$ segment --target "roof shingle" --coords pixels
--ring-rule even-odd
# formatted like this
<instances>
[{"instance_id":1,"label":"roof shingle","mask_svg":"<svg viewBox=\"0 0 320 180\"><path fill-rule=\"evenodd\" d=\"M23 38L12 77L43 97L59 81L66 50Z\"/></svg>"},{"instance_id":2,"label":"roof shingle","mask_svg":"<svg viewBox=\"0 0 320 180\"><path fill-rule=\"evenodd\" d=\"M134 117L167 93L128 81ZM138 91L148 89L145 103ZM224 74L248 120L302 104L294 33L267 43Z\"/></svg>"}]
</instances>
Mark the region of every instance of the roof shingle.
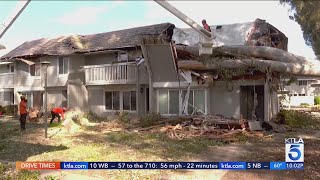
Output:
<instances>
[{"instance_id":1,"label":"roof shingle","mask_svg":"<svg viewBox=\"0 0 320 180\"><path fill-rule=\"evenodd\" d=\"M160 36L164 34L169 28L174 28L174 25L170 23L161 23L163 24L158 24L133 28L109 32L89 35L82 35L62 36L57 38L51 39L44 38L23 43L19 46L5 55L0 58L4 60L8 59L27 56L48 55L66 55L76 53L97 51L102 50L117 49L129 47L134 47L138 46L141 42L142 38L150 36Z\"/></svg>"}]
</instances>

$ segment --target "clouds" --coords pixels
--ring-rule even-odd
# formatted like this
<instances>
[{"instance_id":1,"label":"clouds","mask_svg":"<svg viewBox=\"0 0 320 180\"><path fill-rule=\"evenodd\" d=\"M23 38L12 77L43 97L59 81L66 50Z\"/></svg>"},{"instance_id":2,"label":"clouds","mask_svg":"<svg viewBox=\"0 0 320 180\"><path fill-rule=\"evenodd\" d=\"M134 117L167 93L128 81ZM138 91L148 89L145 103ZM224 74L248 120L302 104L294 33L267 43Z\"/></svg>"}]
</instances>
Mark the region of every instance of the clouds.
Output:
<instances>
[{"instance_id":1,"label":"clouds","mask_svg":"<svg viewBox=\"0 0 320 180\"><path fill-rule=\"evenodd\" d=\"M107 6L105 5L103 6L85 6L79 7L66 13L59 17L54 20L55 22L67 25L87 25L95 23L98 19L99 17L102 13L106 13L108 10Z\"/></svg>"}]
</instances>

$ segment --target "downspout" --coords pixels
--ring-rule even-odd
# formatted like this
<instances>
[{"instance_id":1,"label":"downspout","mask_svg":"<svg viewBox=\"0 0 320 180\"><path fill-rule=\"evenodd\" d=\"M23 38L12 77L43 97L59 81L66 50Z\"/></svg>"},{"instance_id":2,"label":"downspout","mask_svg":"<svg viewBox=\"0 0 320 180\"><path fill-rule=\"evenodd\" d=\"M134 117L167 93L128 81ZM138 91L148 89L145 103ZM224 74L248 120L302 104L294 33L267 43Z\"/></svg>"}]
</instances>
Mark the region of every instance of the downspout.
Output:
<instances>
[{"instance_id":1,"label":"downspout","mask_svg":"<svg viewBox=\"0 0 320 180\"><path fill-rule=\"evenodd\" d=\"M139 111L140 101L139 102L140 97L140 93L139 89L140 91L139 76L139 65L137 62L135 65L136 84L136 114L138 118L140 118L139 113L140 115Z\"/></svg>"}]
</instances>

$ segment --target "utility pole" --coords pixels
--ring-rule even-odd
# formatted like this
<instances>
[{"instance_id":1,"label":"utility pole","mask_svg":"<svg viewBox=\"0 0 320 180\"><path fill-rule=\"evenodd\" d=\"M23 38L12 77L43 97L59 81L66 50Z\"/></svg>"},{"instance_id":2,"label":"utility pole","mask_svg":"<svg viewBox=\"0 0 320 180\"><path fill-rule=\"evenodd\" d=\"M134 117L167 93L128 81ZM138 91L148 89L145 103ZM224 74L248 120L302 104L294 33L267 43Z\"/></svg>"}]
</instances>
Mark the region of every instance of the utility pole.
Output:
<instances>
[{"instance_id":1,"label":"utility pole","mask_svg":"<svg viewBox=\"0 0 320 180\"><path fill-rule=\"evenodd\" d=\"M45 91L44 106L45 110L45 121L44 119L45 127L45 138L47 138L47 132L48 126L47 122L48 118L48 112L47 107L48 109L47 100L47 69L50 63L51 62L44 61L42 62L41 63L42 67L46 68L45 69L44 74L45 78L44 76L45 81L44 85Z\"/></svg>"}]
</instances>

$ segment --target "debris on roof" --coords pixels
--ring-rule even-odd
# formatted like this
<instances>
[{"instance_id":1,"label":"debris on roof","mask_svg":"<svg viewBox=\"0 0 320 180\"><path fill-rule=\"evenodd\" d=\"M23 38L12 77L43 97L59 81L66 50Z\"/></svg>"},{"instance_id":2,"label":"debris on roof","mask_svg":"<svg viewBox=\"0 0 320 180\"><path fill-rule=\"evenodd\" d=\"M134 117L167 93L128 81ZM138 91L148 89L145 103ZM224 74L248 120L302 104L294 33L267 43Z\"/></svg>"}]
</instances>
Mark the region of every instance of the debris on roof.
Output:
<instances>
[{"instance_id":1,"label":"debris on roof","mask_svg":"<svg viewBox=\"0 0 320 180\"><path fill-rule=\"evenodd\" d=\"M241 23L221 25L210 26L212 33L215 38L212 40L215 47L216 46L231 46L235 45L238 46L242 45L251 46L266 46L278 48L287 51L288 38L280 31L276 28L264 20L257 19L253 22ZM200 36L201 36L198 32L191 28L184 28L178 29L177 27L174 31L173 40L176 44L192 46L198 46Z\"/></svg>"},{"instance_id":2,"label":"debris on roof","mask_svg":"<svg viewBox=\"0 0 320 180\"><path fill-rule=\"evenodd\" d=\"M45 38L40 39L26 42L16 48L7 54L1 57L1 59L9 59L13 58L29 56L48 55L67 55L77 53L93 52L98 51L117 49L132 47L136 47L140 45L143 38L151 36L155 36L160 37L165 40L170 41L173 33L174 25L170 23L161 23L163 24L158 24L127 29L103 33L88 35L81 35L63 36L56 38L51 39Z\"/></svg>"}]
</instances>

